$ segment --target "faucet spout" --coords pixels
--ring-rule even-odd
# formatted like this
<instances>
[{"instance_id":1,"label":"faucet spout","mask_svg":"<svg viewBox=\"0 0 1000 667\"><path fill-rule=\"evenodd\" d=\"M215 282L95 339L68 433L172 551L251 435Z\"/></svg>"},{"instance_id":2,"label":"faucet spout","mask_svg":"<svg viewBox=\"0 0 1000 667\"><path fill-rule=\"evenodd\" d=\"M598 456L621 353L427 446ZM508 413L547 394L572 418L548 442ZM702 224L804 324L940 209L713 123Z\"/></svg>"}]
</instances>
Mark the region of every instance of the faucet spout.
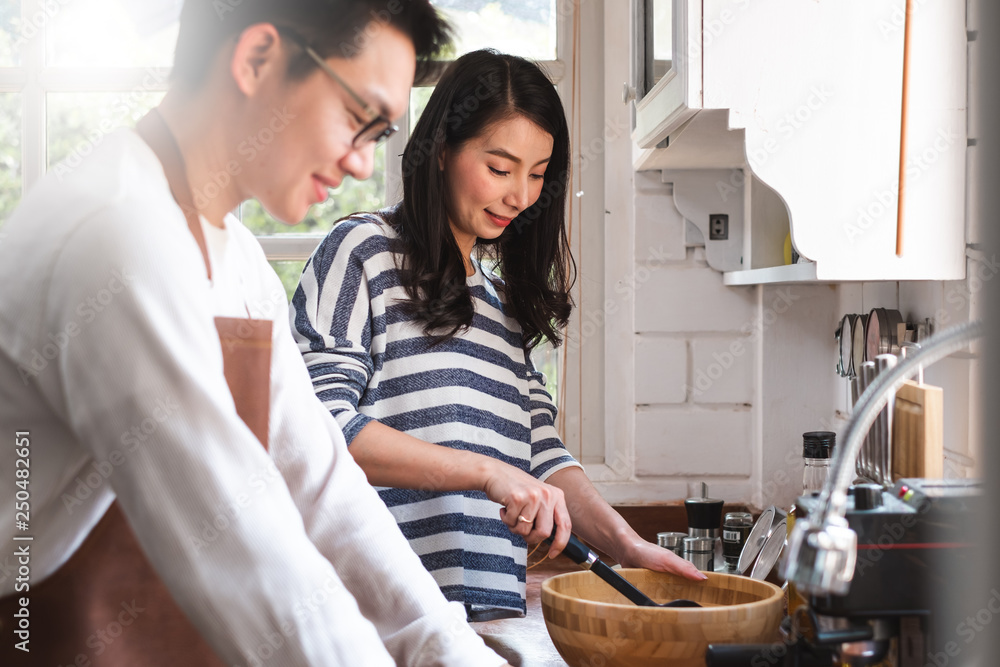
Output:
<instances>
[{"instance_id":1,"label":"faucet spout","mask_svg":"<svg viewBox=\"0 0 1000 667\"><path fill-rule=\"evenodd\" d=\"M819 498L819 511L796 521L789 541L787 555L782 568L784 577L805 593L845 595L853 578L857 555L857 536L848 526L846 520L847 493L854 476L855 463L865 436L888 400L919 367L925 367L963 348L968 342L985 334L985 325L980 321L973 321L946 330L929 338L917 353L907 357L893 368L878 376L859 398L832 462L830 474Z\"/></svg>"}]
</instances>

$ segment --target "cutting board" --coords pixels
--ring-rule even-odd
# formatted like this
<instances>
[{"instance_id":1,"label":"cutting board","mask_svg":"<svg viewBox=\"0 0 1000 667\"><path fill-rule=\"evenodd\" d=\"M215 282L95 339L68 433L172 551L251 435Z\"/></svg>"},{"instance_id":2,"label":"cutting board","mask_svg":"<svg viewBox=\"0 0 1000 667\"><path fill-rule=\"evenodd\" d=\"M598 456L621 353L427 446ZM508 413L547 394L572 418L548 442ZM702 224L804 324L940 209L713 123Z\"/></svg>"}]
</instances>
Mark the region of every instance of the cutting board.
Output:
<instances>
[{"instance_id":1,"label":"cutting board","mask_svg":"<svg viewBox=\"0 0 1000 667\"><path fill-rule=\"evenodd\" d=\"M906 381L897 393L893 418L892 475L894 479L906 477L943 478L943 390L939 387Z\"/></svg>"}]
</instances>

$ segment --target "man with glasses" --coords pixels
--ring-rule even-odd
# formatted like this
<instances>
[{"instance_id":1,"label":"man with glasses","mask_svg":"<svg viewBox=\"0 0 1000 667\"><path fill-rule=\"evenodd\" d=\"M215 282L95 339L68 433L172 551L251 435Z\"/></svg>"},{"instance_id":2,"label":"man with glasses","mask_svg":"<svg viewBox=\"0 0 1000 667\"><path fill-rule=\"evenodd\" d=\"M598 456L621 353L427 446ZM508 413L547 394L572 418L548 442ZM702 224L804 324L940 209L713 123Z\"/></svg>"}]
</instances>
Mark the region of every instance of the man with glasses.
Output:
<instances>
[{"instance_id":1,"label":"man with glasses","mask_svg":"<svg viewBox=\"0 0 1000 667\"><path fill-rule=\"evenodd\" d=\"M24 498L30 517L16 523L13 510L0 514L0 541L21 546L31 575L0 577L1 664L176 665L503 665L466 623L464 607L446 601L347 451L342 433L316 397L288 327L284 291L253 236L231 213L244 199L257 198L274 217L293 225L347 175L361 180L371 175L375 143L396 131L390 120L404 114L411 84L446 40L446 28L427 1L269 0L187 0L182 14L171 86L160 106L136 127L109 135L82 166L45 177L6 223L0 255L0 426L17 444L0 449L0 504L11 509ZM21 609L31 622L10 624Z\"/></svg>"},{"instance_id":2,"label":"man with glasses","mask_svg":"<svg viewBox=\"0 0 1000 667\"><path fill-rule=\"evenodd\" d=\"M355 115L359 123L364 123L363 127L357 132L352 141L352 147L359 149L370 143L377 144L393 135L398 130L398 126L394 125L390 119L373 109L337 74L335 70L320 57L312 47L308 45L302 36L287 28L279 28L279 32L287 36L303 50L316 64L322 70L342 87L345 92L351 97L362 110L365 120Z\"/></svg>"}]
</instances>

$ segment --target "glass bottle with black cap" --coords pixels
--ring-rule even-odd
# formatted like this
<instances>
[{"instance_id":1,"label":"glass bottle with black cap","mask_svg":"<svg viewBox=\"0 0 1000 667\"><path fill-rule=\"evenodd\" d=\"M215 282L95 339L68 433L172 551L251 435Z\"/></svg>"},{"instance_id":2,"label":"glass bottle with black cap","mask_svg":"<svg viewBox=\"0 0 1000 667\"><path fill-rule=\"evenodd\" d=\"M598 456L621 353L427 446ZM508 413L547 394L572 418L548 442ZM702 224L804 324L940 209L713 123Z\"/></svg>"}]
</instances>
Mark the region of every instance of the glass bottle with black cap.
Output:
<instances>
[{"instance_id":1,"label":"glass bottle with black cap","mask_svg":"<svg viewBox=\"0 0 1000 667\"><path fill-rule=\"evenodd\" d=\"M815 431L803 433L803 456L804 462L803 485L803 494L807 495L820 492L825 484L829 475L832 452L836 441L836 434L829 431Z\"/></svg>"}]
</instances>

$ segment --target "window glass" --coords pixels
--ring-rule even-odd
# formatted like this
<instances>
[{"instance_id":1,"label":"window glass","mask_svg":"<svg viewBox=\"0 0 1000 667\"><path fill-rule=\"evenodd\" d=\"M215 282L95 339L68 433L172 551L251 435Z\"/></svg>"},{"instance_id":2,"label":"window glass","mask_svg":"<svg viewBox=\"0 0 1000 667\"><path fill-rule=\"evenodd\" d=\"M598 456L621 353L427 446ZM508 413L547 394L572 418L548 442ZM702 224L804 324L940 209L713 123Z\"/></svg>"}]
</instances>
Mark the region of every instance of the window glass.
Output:
<instances>
[{"instance_id":1,"label":"window glass","mask_svg":"<svg viewBox=\"0 0 1000 667\"><path fill-rule=\"evenodd\" d=\"M64 160L70 169L77 164L99 144L107 134L121 127L131 127L163 98L163 93L135 90L117 93L48 93L47 98L47 166L52 166Z\"/></svg>"},{"instance_id":2,"label":"window glass","mask_svg":"<svg viewBox=\"0 0 1000 667\"><path fill-rule=\"evenodd\" d=\"M543 373L546 379L546 389L552 397L554 403L558 404L558 391L560 350L554 347L546 341L533 348L531 355L531 359L537 370Z\"/></svg>"},{"instance_id":3,"label":"window glass","mask_svg":"<svg viewBox=\"0 0 1000 667\"><path fill-rule=\"evenodd\" d=\"M536 60L551 60L556 58L556 39L557 9L556 0L433 0L433 4L441 10L455 28L456 52L446 54L448 58L486 47Z\"/></svg>"},{"instance_id":4,"label":"window glass","mask_svg":"<svg viewBox=\"0 0 1000 667\"><path fill-rule=\"evenodd\" d=\"M241 215L243 223L249 230L258 235L289 233L300 234L319 233L326 234L332 227L333 223L345 216L358 211L373 211L385 206L385 142L376 147L373 176L365 181L358 181L346 175L340 186L331 192L328 199L324 203L315 205L311 208L303 221L295 225L287 225L271 217L255 199L242 203Z\"/></svg>"},{"instance_id":5,"label":"window glass","mask_svg":"<svg viewBox=\"0 0 1000 667\"><path fill-rule=\"evenodd\" d=\"M22 181L21 168L21 134L22 102L21 95L10 93L0 93L0 226L4 222L16 206L21 196Z\"/></svg>"},{"instance_id":6,"label":"window glass","mask_svg":"<svg viewBox=\"0 0 1000 667\"><path fill-rule=\"evenodd\" d=\"M408 111L410 128L412 129L423 112L434 89L432 86L426 87L418 87L411 90L409 106Z\"/></svg>"},{"instance_id":7,"label":"window glass","mask_svg":"<svg viewBox=\"0 0 1000 667\"><path fill-rule=\"evenodd\" d=\"M655 28L653 52L654 60L670 62L672 58L672 4L670 0L654 0L654 16Z\"/></svg>"},{"instance_id":8,"label":"window glass","mask_svg":"<svg viewBox=\"0 0 1000 667\"><path fill-rule=\"evenodd\" d=\"M74 0L70 2L62 1L44 3L52 6L46 25L46 63L52 66L73 67L171 67L176 43L181 2L177 0Z\"/></svg>"},{"instance_id":9,"label":"window glass","mask_svg":"<svg viewBox=\"0 0 1000 667\"><path fill-rule=\"evenodd\" d=\"M21 19L21 0L4 0L0 5L0 67L16 66L20 64L21 43L31 36L30 27L24 25Z\"/></svg>"},{"instance_id":10,"label":"window glass","mask_svg":"<svg viewBox=\"0 0 1000 667\"><path fill-rule=\"evenodd\" d=\"M307 260L292 260L290 261L280 260L278 261L271 261L270 264L281 280L286 292L289 301L290 301L298 285L301 274Z\"/></svg>"}]
</instances>

